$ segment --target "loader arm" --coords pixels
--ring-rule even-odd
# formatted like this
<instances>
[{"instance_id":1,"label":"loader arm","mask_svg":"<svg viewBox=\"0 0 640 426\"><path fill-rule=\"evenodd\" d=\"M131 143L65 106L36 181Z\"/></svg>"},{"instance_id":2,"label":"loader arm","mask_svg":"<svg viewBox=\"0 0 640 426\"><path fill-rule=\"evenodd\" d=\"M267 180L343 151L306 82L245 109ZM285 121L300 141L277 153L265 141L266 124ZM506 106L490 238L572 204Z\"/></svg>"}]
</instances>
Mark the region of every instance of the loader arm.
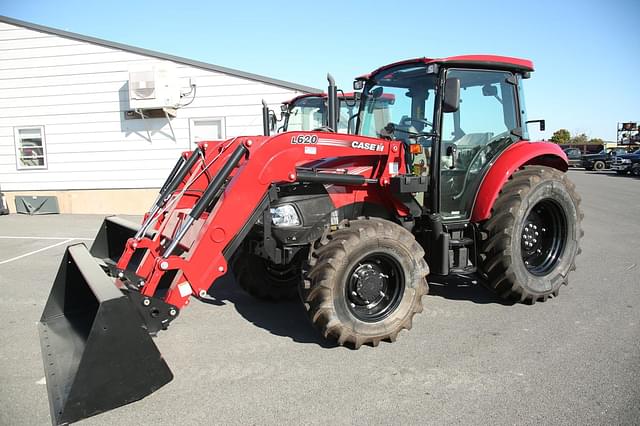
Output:
<instances>
[{"instance_id":1,"label":"loader arm","mask_svg":"<svg viewBox=\"0 0 640 426\"><path fill-rule=\"evenodd\" d=\"M401 143L351 135L299 132L292 132L269 137L242 137L220 143L199 144L203 156L202 161L196 162L172 195L173 200L170 207L155 213L158 217L155 235L129 239L124 252L117 265L116 273L125 278L125 271L135 272L134 280L141 284L139 290L146 297L157 297L160 282L167 273L176 274L163 297L164 302L179 309L186 305L191 295L204 297L215 280L226 273L228 268L225 250L242 231L255 213L268 205L270 187L277 183L314 180L351 186L388 186L390 181L389 163L397 163L393 170L404 169ZM374 157L379 166L371 169L371 177L327 171L318 172L302 166L323 159L337 157L364 157ZM143 262L132 271L128 263L136 250L146 250Z\"/></svg>"}]
</instances>

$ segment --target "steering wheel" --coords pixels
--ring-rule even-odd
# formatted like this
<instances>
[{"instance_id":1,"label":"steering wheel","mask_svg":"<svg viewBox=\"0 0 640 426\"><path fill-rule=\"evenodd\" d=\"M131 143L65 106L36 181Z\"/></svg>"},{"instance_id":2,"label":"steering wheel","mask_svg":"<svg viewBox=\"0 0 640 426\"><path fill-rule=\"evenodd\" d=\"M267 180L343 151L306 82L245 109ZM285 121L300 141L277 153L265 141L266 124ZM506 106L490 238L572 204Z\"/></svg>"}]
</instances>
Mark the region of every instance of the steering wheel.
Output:
<instances>
[{"instance_id":1,"label":"steering wheel","mask_svg":"<svg viewBox=\"0 0 640 426\"><path fill-rule=\"evenodd\" d=\"M404 121L408 121L412 123L416 123L428 125L429 127L433 128L433 123L425 119L420 119L408 117L403 119L402 119L400 124Z\"/></svg>"}]
</instances>

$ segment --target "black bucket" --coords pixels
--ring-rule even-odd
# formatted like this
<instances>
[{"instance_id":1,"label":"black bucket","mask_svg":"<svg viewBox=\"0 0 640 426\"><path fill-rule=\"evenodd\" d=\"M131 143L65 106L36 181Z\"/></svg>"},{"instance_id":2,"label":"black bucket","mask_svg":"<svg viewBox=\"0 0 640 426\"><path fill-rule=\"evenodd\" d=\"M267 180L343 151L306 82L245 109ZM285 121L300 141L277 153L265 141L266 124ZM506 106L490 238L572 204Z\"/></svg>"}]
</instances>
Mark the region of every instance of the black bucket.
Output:
<instances>
[{"instance_id":1,"label":"black bucket","mask_svg":"<svg viewBox=\"0 0 640 426\"><path fill-rule=\"evenodd\" d=\"M52 422L56 425L74 422L141 399L172 380L173 376L149 334L142 318L129 299L102 270L83 244L68 246L39 324L40 337Z\"/></svg>"},{"instance_id":2,"label":"black bucket","mask_svg":"<svg viewBox=\"0 0 640 426\"><path fill-rule=\"evenodd\" d=\"M123 253L128 239L134 237L140 228L138 224L117 216L107 216L104 220L97 234L91 247L90 252L93 256L102 260L108 264L116 264ZM135 270L141 261L144 254L144 250L136 250L132 257L128 269ZM153 232L148 232L144 235L148 237L153 237Z\"/></svg>"}]
</instances>

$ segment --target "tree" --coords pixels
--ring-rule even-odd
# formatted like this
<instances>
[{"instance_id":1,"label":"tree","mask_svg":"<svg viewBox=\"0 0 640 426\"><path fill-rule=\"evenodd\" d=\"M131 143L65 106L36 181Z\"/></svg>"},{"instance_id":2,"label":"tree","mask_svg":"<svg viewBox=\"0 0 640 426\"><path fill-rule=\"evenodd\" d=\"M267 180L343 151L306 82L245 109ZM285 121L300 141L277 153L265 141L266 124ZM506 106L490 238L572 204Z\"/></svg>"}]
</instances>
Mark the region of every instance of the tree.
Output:
<instances>
[{"instance_id":1,"label":"tree","mask_svg":"<svg viewBox=\"0 0 640 426\"><path fill-rule=\"evenodd\" d=\"M593 138L588 141L589 144L603 145L604 144L604 140L600 138Z\"/></svg>"},{"instance_id":2,"label":"tree","mask_svg":"<svg viewBox=\"0 0 640 426\"><path fill-rule=\"evenodd\" d=\"M570 143L572 144L581 145L588 143L588 138L586 134L582 133L570 139Z\"/></svg>"},{"instance_id":3,"label":"tree","mask_svg":"<svg viewBox=\"0 0 640 426\"><path fill-rule=\"evenodd\" d=\"M564 129L560 129L553 133L553 134L550 140L558 144L564 144L568 143L571 138L570 132L568 130Z\"/></svg>"}]
</instances>

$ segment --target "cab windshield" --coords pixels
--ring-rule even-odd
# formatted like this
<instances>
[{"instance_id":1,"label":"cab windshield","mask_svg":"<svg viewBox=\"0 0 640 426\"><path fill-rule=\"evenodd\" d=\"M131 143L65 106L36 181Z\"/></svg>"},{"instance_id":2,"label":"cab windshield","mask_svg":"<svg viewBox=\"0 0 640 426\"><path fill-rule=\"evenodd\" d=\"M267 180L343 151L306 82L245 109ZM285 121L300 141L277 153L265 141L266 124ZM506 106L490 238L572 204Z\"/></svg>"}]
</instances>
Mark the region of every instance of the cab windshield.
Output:
<instances>
[{"instance_id":1,"label":"cab windshield","mask_svg":"<svg viewBox=\"0 0 640 426\"><path fill-rule=\"evenodd\" d=\"M290 109L288 114L285 120L284 129L288 131L308 131L323 127L325 124L326 107L324 98L319 97L300 98Z\"/></svg>"},{"instance_id":2,"label":"cab windshield","mask_svg":"<svg viewBox=\"0 0 640 426\"><path fill-rule=\"evenodd\" d=\"M323 97L308 97L297 100L294 105L290 108L289 113L285 119L284 130L289 131L311 131L326 126L328 121L327 114L327 99ZM340 105L338 127L337 131L340 133L353 133L353 127L355 120L351 118L357 114L358 108L357 102L352 98L339 98L338 101Z\"/></svg>"},{"instance_id":3,"label":"cab windshield","mask_svg":"<svg viewBox=\"0 0 640 426\"><path fill-rule=\"evenodd\" d=\"M435 91L437 76L433 74L427 74L427 65L409 66L403 65L383 71L368 82L363 93L363 106L360 111L358 133L365 136L402 140L409 144L409 139L424 136L434 131L433 126Z\"/></svg>"}]
</instances>

